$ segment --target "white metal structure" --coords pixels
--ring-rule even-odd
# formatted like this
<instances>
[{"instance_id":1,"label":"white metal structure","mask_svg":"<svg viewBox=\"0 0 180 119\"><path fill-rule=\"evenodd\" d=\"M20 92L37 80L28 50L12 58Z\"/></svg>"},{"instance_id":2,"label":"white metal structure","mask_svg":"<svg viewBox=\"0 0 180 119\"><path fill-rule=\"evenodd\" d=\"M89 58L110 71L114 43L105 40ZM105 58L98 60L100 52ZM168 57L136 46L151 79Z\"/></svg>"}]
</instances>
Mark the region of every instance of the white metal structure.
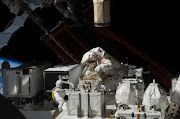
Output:
<instances>
[{"instance_id":1,"label":"white metal structure","mask_svg":"<svg viewBox=\"0 0 180 119\"><path fill-rule=\"evenodd\" d=\"M43 91L43 86L42 84L44 83L43 74L43 70L49 67L51 65L47 63L44 63L40 65L27 64L27 65L25 64L18 67L17 68L3 69L2 70L4 88L3 93L5 97L14 97L27 98L31 98L41 91Z\"/></svg>"},{"instance_id":2,"label":"white metal structure","mask_svg":"<svg viewBox=\"0 0 180 119\"><path fill-rule=\"evenodd\" d=\"M179 75L178 81L175 88L171 98L171 102L167 110L165 119L179 119L180 117L180 77Z\"/></svg>"},{"instance_id":3,"label":"white metal structure","mask_svg":"<svg viewBox=\"0 0 180 119\"><path fill-rule=\"evenodd\" d=\"M11 23L7 24L9 25L4 31L0 33L0 49L7 45L8 42L15 31L17 31L21 26L22 28L25 22L28 17L28 15L25 11L23 14L18 15L18 14L20 11L20 10L22 11L20 7L16 1L8 0L2 0L2 1L5 5L9 7L10 11L16 15L16 17L11 21L9 22L12 22L10 26L9 24ZM38 6L34 4L29 4L29 7L33 10L35 10Z\"/></svg>"},{"instance_id":4,"label":"white metal structure","mask_svg":"<svg viewBox=\"0 0 180 119\"><path fill-rule=\"evenodd\" d=\"M75 89L77 85L79 80L80 75L82 72L83 67L82 66L81 64L75 64L73 65L65 65L67 66L61 65L57 65L47 69L43 71L44 73L44 77L45 83L44 87L46 91L46 92L50 92L51 94L51 91L55 86L56 81L60 78L58 77L61 76L65 82L66 81L73 83L75 87Z\"/></svg>"}]
</instances>

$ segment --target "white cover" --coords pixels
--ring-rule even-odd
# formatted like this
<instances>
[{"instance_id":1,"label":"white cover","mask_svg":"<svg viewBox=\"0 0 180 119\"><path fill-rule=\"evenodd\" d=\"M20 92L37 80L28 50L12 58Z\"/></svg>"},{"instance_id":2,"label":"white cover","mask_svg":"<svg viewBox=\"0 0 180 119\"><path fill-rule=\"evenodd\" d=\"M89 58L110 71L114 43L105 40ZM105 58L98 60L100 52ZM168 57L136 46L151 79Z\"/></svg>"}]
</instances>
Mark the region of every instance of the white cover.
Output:
<instances>
[{"instance_id":1,"label":"white cover","mask_svg":"<svg viewBox=\"0 0 180 119\"><path fill-rule=\"evenodd\" d=\"M92 93L88 94L90 95L90 102L91 116L102 116L103 110L104 99L104 95L100 92L96 92L98 93Z\"/></svg>"},{"instance_id":2,"label":"white cover","mask_svg":"<svg viewBox=\"0 0 180 119\"><path fill-rule=\"evenodd\" d=\"M163 92L163 90L159 88L158 84L154 82L154 83L149 84L149 85L145 91L142 104L146 106L150 106L155 105L160 107L161 109L161 111L165 110L165 109L167 102L167 97L165 92Z\"/></svg>"},{"instance_id":3,"label":"white cover","mask_svg":"<svg viewBox=\"0 0 180 119\"><path fill-rule=\"evenodd\" d=\"M171 101L172 101L180 105L180 77L179 75L178 81L176 85L174 93L173 93Z\"/></svg>"},{"instance_id":4,"label":"white cover","mask_svg":"<svg viewBox=\"0 0 180 119\"><path fill-rule=\"evenodd\" d=\"M175 118L174 118L176 114L177 116L179 113L178 112L178 108L176 104L180 105L180 75L177 82L177 83L175 87L174 92L172 95L171 100L171 105L170 103L169 108L165 116L165 119L177 119L179 117ZM177 108L173 110L172 109L173 105L175 107Z\"/></svg>"},{"instance_id":5,"label":"white cover","mask_svg":"<svg viewBox=\"0 0 180 119\"><path fill-rule=\"evenodd\" d=\"M129 81L127 81L119 85L119 87L117 89L115 97L116 101L116 102L118 105L125 104L129 105L130 104L136 104L136 99L137 101L136 97L135 90L133 90L133 88Z\"/></svg>"}]
</instances>

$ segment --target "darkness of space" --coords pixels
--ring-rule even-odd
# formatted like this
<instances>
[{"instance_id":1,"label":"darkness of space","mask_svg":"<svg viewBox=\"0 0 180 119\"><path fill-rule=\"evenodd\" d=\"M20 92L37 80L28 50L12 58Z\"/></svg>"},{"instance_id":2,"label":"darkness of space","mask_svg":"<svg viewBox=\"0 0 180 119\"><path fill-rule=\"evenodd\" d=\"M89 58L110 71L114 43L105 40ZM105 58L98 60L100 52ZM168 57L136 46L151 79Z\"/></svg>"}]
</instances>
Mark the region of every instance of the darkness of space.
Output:
<instances>
[{"instance_id":1,"label":"darkness of space","mask_svg":"<svg viewBox=\"0 0 180 119\"><path fill-rule=\"evenodd\" d=\"M119 32L125 40L127 39L136 42L139 47L143 47L144 51L149 53L157 60L163 65L176 77L180 72L179 41L179 23L178 8L177 3L169 2L159 2L145 1L141 2L133 1L135 2L129 1L126 2L118 0L111 0L111 27ZM38 27L29 17L22 28L16 31L6 47L0 50L0 57L3 57L23 62L28 62L33 60L44 61L61 62L53 52L45 45L40 41L40 36L44 34L44 32L38 28ZM53 29L49 26L55 26L61 20L62 16L54 7L49 7L37 10L38 14L39 14L46 24L48 24L47 29ZM0 16L1 14L0 23L0 33L5 29L8 22L12 20L14 16L2 2L0 2Z\"/></svg>"}]
</instances>

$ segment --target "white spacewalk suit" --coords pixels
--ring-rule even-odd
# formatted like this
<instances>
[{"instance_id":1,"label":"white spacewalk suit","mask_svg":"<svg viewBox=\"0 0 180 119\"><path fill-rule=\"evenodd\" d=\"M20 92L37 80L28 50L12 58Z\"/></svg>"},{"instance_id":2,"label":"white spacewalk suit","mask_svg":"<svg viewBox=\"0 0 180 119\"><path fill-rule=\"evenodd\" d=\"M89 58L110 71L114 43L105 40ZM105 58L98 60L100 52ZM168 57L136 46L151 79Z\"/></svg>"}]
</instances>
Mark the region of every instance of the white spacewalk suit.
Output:
<instances>
[{"instance_id":1,"label":"white spacewalk suit","mask_svg":"<svg viewBox=\"0 0 180 119\"><path fill-rule=\"evenodd\" d=\"M97 62L97 66L93 69L95 70L93 71L102 72L107 75L114 76L112 77L118 78L122 77L128 73L128 69L125 65L121 64L115 59L110 55L103 50L102 48L98 47L96 48L94 48L84 54L82 59L81 62L82 64L86 65L87 62L93 62L91 61Z\"/></svg>"},{"instance_id":2,"label":"white spacewalk suit","mask_svg":"<svg viewBox=\"0 0 180 119\"><path fill-rule=\"evenodd\" d=\"M54 90L53 91L54 97L54 101L58 104L58 108L61 110L64 110L62 108L65 101L64 98L66 94L65 91L61 90L62 88L62 79L63 78L59 77L59 80L56 81L56 86Z\"/></svg>"}]
</instances>

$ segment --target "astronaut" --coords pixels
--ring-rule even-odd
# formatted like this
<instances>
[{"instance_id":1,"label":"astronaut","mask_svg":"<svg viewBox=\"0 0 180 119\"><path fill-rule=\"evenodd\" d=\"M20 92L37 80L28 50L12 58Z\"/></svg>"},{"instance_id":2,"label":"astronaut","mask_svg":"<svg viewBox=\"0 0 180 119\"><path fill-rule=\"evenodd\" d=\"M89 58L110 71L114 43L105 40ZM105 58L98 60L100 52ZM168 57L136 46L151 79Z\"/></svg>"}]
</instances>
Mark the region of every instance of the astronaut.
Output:
<instances>
[{"instance_id":1,"label":"astronaut","mask_svg":"<svg viewBox=\"0 0 180 119\"><path fill-rule=\"evenodd\" d=\"M64 98L66 95L65 91L60 89L62 89L62 78L63 77L59 76L59 80L56 81L56 86L54 90L52 91L54 100L58 105L58 107L61 111L63 106L63 105L65 102Z\"/></svg>"},{"instance_id":2,"label":"astronaut","mask_svg":"<svg viewBox=\"0 0 180 119\"><path fill-rule=\"evenodd\" d=\"M97 63L97 66L93 69L94 71L102 73L104 76L105 77L109 76L111 77L118 78L122 77L127 73L128 69L128 68L124 66L126 65L121 64L115 59L110 55L103 50L102 48L99 47L95 48L94 48L84 54L82 60L81 59L81 64L86 65L85 70L88 70L87 66L91 66L89 64L93 63ZM92 72L92 69L91 70Z\"/></svg>"},{"instance_id":3,"label":"astronaut","mask_svg":"<svg viewBox=\"0 0 180 119\"><path fill-rule=\"evenodd\" d=\"M93 71L97 72L102 73L105 75L114 75L113 72L114 72L113 69L113 65L111 61L112 60L107 59L109 58L103 57L104 51L102 48L98 47L97 48L93 48L93 49L85 53L81 61L81 63L85 65L84 74L84 75L88 75L89 73Z\"/></svg>"}]
</instances>

